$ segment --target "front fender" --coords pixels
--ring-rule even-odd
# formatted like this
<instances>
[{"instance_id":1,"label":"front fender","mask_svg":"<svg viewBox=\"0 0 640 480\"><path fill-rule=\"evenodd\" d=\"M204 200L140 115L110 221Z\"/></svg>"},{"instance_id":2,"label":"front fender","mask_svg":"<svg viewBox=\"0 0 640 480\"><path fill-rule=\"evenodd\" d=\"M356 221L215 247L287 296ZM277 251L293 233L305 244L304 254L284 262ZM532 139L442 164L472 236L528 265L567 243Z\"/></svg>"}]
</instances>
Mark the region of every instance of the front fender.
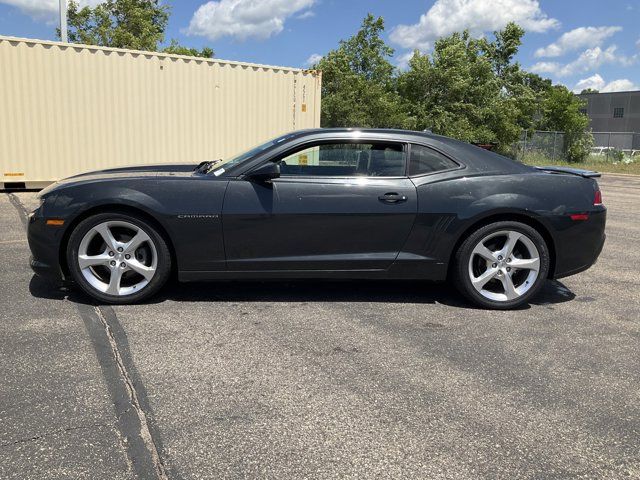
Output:
<instances>
[{"instance_id":1,"label":"front fender","mask_svg":"<svg viewBox=\"0 0 640 480\"><path fill-rule=\"evenodd\" d=\"M96 208L107 205L117 205L139 209L148 214L152 214L163 210L161 203L150 194L138 188L133 188L121 185L114 185L80 185L67 189L63 189L52 196L51 201L45 198L44 207L44 213L48 216L72 220L87 211Z\"/></svg>"},{"instance_id":2,"label":"front fender","mask_svg":"<svg viewBox=\"0 0 640 480\"><path fill-rule=\"evenodd\" d=\"M228 181L208 177L188 178L176 176L159 179L129 179L125 182L105 180L59 188L46 195L42 211L44 216L65 219L64 227L47 234L51 242L56 244L59 250L64 249L64 242L71 230L88 212L122 208L138 211L154 219L165 232L174 249L176 263L179 270L224 270L225 263L221 216L222 205Z\"/></svg>"}]
</instances>

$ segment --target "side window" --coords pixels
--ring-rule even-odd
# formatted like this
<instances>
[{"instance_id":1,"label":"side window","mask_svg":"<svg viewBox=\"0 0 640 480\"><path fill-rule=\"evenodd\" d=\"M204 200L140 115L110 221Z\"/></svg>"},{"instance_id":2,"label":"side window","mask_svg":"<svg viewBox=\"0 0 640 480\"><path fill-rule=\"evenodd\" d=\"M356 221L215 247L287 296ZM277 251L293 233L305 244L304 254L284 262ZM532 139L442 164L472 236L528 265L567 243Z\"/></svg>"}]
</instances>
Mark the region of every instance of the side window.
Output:
<instances>
[{"instance_id":1,"label":"side window","mask_svg":"<svg viewBox=\"0 0 640 480\"><path fill-rule=\"evenodd\" d=\"M321 144L310 147L287 156L280 161L281 174L287 176L405 176L405 157L402 144L373 142L371 143L337 143Z\"/></svg>"},{"instance_id":2,"label":"side window","mask_svg":"<svg viewBox=\"0 0 640 480\"><path fill-rule=\"evenodd\" d=\"M458 167L456 163L434 150L420 145L412 144L411 147L411 156L409 170L409 175L413 176L440 171L452 169Z\"/></svg>"}]
</instances>

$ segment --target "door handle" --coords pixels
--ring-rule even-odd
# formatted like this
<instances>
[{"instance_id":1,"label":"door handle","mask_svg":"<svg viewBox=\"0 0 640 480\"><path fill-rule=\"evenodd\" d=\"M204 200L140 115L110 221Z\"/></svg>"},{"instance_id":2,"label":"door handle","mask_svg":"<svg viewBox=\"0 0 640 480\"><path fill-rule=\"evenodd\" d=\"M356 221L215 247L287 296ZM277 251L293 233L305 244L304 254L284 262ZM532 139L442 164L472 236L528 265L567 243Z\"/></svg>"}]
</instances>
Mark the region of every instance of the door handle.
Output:
<instances>
[{"instance_id":1,"label":"door handle","mask_svg":"<svg viewBox=\"0 0 640 480\"><path fill-rule=\"evenodd\" d=\"M394 192L390 193L387 193L378 197L379 200L385 203L394 204L405 202L409 199L404 195L399 194Z\"/></svg>"}]
</instances>

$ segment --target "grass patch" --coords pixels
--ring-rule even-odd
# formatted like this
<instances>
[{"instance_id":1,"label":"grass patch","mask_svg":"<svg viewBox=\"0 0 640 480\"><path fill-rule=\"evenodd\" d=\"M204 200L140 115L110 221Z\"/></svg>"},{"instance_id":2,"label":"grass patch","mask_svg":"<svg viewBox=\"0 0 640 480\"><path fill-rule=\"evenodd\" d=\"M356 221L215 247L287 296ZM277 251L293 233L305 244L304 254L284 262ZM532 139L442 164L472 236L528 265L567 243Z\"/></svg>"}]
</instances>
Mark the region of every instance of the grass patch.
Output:
<instances>
[{"instance_id":1,"label":"grass patch","mask_svg":"<svg viewBox=\"0 0 640 480\"><path fill-rule=\"evenodd\" d=\"M586 161L578 163L573 163L565 161L561 159L552 160L552 159L543 155L535 154L529 154L520 160L523 164L534 166L562 166L596 171L604 173L614 173L633 174L640 175L640 157L634 157L634 162L626 164L623 162L615 162L602 156L590 156Z\"/></svg>"}]
</instances>

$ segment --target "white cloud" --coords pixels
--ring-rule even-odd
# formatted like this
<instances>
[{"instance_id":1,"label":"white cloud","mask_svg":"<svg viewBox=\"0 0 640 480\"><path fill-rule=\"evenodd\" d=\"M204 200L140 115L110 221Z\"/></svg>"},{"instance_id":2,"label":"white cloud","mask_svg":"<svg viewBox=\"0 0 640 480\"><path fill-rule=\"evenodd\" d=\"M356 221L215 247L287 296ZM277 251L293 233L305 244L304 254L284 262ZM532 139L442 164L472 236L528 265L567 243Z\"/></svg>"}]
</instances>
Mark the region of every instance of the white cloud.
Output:
<instances>
[{"instance_id":1,"label":"white cloud","mask_svg":"<svg viewBox=\"0 0 640 480\"><path fill-rule=\"evenodd\" d=\"M582 52L577 59L567 64L563 65L557 62L539 62L533 65L530 70L535 73L551 73L561 77L567 77L573 75L595 70L606 64L617 64L623 66L629 66L634 64L638 59L638 54L631 57L621 54L617 54L617 45L613 45L603 50L601 47L590 48Z\"/></svg>"},{"instance_id":2,"label":"white cloud","mask_svg":"<svg viewBox=\"0 0 640 480\"><path fill-rule=\"evenodd\" d=\"M574 93L579 93L586 89L592 89L600 91L605 87L606 83L604 79L598 74L594 74L593 76L579 80L574 88Z\"/></svg>"},{"instance_id":3,"label":"white cloud","mask_svg":"<svg viewBox=\"0 0 640 480\"><path fill-rule=\"evenodd\" d=\"M34 19L38 21L54 22L57 18L59 10L59 0L0 0L0 3L6 4L17 8ZM79 0L78 3L80 7L89 6L94 6L105 0Z\"/></svg>"},{"instance_id":4,"label":"white cloud","mask_svg":"<svg viewBox=\"0 0 640 480\"><path fill-rule=\"evenodd\" d=\"M212 41L222 37L229 36L239 40L250 38L265 39L282 31L286 19L299 12L312 7L316 0L221 0L206 2L196 10L185 33L192 35L204 36Z\"/></svg>"},{"instance_id":5,"label":"white cloud","mask_svg":"<svg viewBox=\"0 0 640 480\"><path fill-rule=\"evenodd\" d=\"M573 92L578 93L589 88L597 90L604 93L611 92L627 91L640 89L635 83L628 79L622 79L614 80L608 83L604 80L602 76L598 74L594 74L593 76L580 80L576 85Z\"/></svg>"},{"instance_id":6,"label":"white cloud","mask_svg":"<svg viewBox=\"0 0 640 480\"><path fill-rule=\"evenodd\" d=\"M604 92L616 92L623 91L640 90L640 86L636 85L635 83L628 79L621 79L610 82L606 85L599 91Z\"/></svg>"},{"instance_id":7,"label":"white cloud","mask_svg":"<svg viewBox=\"0 0 640 480\"><path fill-rule=\"evenodd\" d=\"M622 27L612 26L607 27L580 27L565 33L555 42L543 48L539 48L535 53L535 57L558 57L570 52L583 48L599 46L609 37L622 30Z\"/></svg>"},{"instance_id":8,"label":"white cloud","mask_svg":"<svg viewBox=\"0 0 640 480\"><path fill-rule=\"evenodd\" d=\"M399 25L391 31L390 38L396 44L405 48L425 50L429 49L434 40L457 31L468 29L475 35L480 35L485 32L497 30L502 28L511 21L516 22L528 31L533 32L545 32L560 25L559 21L549 17L540 9L539 0L436 0L433 6L424 14L420 18L418 24L408 25Z\"/></svg>"},{"instance_id":9,"label":"white cloud","mask_svg":"<svg viewBox=\"0 0 640 480\"><path fill-rule=\"evenodd\" d=\"M296 18L301 20L311 18L315 16L315 12L312 10L307 10L303 12L296 16Z\"/></svg>"},{"instance_id":10,"label":"white cloud","mask_svg":"<svg viewBox=\"0 0 640 480\"><path fill-rule=\"evenodd\" d=\"M402 70L407 70L409 67L409 63L411 59L412 59L414 55L414 51L412 50L399 55L395 60L396 61L396 65Z\"/></svg>"},{"instance_id":11,"label":"white cloud","mask_svg":"<svg viewBox=\"0 0 640 480\"><path fill-rule=\"evenodd\" d=\"M576 60L564 66L557 72L559 76L569 76L575 74L597 69L603 65L608 64L618 64L624 66L630 66L636 61L635 57L629 57L617 53L617 45L612 45L604 50L600 47L585 50Z\"/></svg>"},{"instance_id":12,"label":"white cloud","mask_svg":"<svg viewBox=\"0 0 640 480\"><path fill-rule=\"evenodd\" d=\"M554 62L539 62L531 66L529 70L534 73L542 74L549 73L556 73L561 67L560 63Z\"/></svg>"},{"instance_id":13,"label":"white cloud","mask_svg":"<svg viewBox=\"0 0 640 480\"><path fill-rule=\"evenodd\" d=\"M317 53L313 53L315 54L310 55L307 60L306 59L305 65L309 66L314 65L320 61L323 57L323 55Z\"/></svg>"}]
</instances>

